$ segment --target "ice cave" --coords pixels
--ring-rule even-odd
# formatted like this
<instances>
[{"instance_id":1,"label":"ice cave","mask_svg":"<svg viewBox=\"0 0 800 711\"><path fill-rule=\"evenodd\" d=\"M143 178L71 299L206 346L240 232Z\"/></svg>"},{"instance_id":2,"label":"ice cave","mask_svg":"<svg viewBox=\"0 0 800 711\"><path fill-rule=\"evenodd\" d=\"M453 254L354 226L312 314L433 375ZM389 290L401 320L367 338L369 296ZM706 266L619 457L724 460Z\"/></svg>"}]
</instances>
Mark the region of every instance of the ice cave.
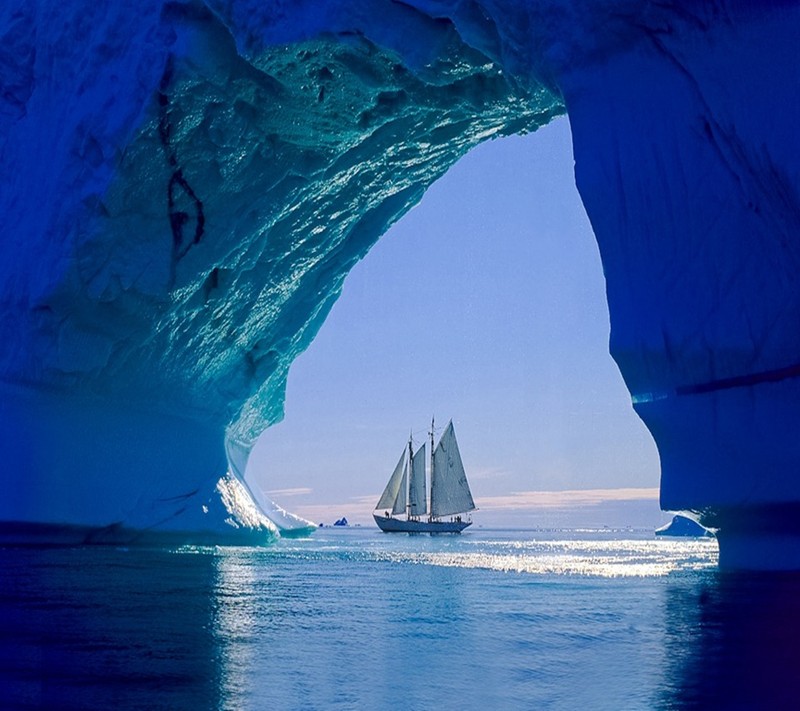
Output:
<instances>
[{"instance_id":1,"label":"ice cave","mask_svg":"<svg viewBox=\"0 0 800 711\"><path fill-rule=\"evenodd\" d=\"M493 0L127 0L113 3L10 0L0 8L0 208L5 226L0 267L0 448L3 454L0 540L136 541L152 534L217 541L259 541L306 525L251 492L242 472L248 449L260 431L281 418L287 369L318 331L350 268L447 168L482 140L535 130L561 113L570 115L578 187L601 249L612 326L611 350L632 396L633 406L653 434L661 456L661 508L689 512L719 532L721 566L800 569L800 194L799 6L789 1Z\"/></svg>"}]
</instances>

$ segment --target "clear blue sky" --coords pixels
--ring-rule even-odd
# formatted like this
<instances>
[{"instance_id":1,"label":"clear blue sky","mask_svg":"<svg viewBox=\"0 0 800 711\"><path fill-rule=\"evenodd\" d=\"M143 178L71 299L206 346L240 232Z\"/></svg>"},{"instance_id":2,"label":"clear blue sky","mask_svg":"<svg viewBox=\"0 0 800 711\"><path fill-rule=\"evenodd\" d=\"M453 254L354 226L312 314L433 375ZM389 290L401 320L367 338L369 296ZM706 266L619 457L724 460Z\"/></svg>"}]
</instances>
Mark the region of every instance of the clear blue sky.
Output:
<instances>
[{"instance_id":1,"label":"clear blue sky","mask_svg":"<svg viewBox=\"0 0 800 711\"><path fill-rule=\"evenodd\" d=\"M264 433L251 458L249 477L283 507L320 522L342 515L365 522L413 428L416 440L423 438L433 413L440 428L452 417L475 500L486 522L494 523L519 500L521 510L535 505L536 496L519 492L658 487L659 468L655 445L634 412L619 372L608 353L609 324L599 252L574 184L568 121L561 118L532 135L497 140L477 147L431 188L421 203L388 232L348 277L342 295L311 347L293 365L289 378L284 421ZM635 492L622 493L621 498L638 498ZM658 515L653 504L645 515Z\"/></svg>"}]
</instances>

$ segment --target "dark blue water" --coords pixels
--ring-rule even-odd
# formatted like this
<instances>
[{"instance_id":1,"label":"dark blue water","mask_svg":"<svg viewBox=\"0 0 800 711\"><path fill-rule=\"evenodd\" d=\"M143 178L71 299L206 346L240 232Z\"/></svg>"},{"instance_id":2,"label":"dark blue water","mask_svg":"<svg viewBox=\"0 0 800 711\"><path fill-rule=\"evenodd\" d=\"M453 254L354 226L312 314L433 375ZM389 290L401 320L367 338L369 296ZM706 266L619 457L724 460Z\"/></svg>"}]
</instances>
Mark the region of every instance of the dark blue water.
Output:
<instances>
[{"instance_id":1,"label":"dark blue water","mask_svg":"<svg viewBox=\"0 0 800 711\"><path fill-rule=\"evenodd\" d=\"M320 531L308 540L283 541L268 549L0 549L0 708L109 709L740 709L800 707L800 582L796 576L736 576L717 573L714 541L657 541L644 534L476 531L457 537L393 536L366 529Z\"/></svg>"}]
</instances>

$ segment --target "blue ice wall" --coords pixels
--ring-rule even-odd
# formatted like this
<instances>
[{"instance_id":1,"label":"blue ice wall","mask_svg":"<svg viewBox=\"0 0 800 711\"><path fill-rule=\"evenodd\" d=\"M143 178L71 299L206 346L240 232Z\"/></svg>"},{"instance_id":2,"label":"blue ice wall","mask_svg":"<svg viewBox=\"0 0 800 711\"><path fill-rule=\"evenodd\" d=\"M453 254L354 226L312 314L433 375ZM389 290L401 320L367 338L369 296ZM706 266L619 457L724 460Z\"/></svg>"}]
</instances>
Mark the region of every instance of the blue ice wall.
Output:
<instances>
[{"instance_id":1,"label":"blue ice wall","mask_svg":"<svg viewBox=\"0 0 800 711\"><path fill-rule=\"evenodd\" d=\"M800 15L795 3L716 0L707 3L553 0L270 2L261 0L35 3L14 0L0 8L0 209L5 219L0 266L0 446L7 456L0 521L137 530L269 530L229 452L243 451L264 426L281 418L287 367L315 335L350 268L455 160L483 139L535 129L567 108L573 129L577 182L601 248L612 324L611 350L662 456L662 507L690 511L720 531L721 561L730 566L800 567L800 446L797 439L800 197L796 44Z\"/></svg>"},{"instance_id":2,"label":"blue ice wall","mask_svg":"<svg viewBox=\"0 0 800 711\"><path fill-rule=\"evenodd\" d=\"M576 70L565 67L559 81L571 117L578 186L599 243L604 265L612 325L611 350L631 392L635 409L655 437L662 461L661 504L663 509L693 511L704 525L719 528L720 564L737 567L800 567L800 440L794 435L800 425L800 291L796 288L800 277L800 146L795 129L800 113L800 69L795 38L800 27L800 11L794 3L719 3L648 8L639 17L626 45L600 62Z\"/></svg>"},{"instance_id":3,"label":"blue ice wall","mask_svg":"<svg viewBox=\"0 0 800 711\"><path fill-rule=\"evenodd\" d=\"M0 17L2 76L14 79L3 95L0 209L14 228L6 236L0 274L0 335L9 346L0 353L0 444L11 462L4 488L15 493L0 502L0 520L133 529L228 530L228 515L214 515L215 483L226 471L224 432L231 450L242 451L270 423L281 419L286 375L292 360L309 344L338 294L347 271L453 162L482 139L533 130L564 110L559 96L533 79L520 80L507 74L494 56L464 40L454 23L392 2L333 5L298 4L289 12L272 3L139 2L106 4L11 3ZM228 462L233 478L241 481L244 467Z\"/></svg>"}]
</instances>

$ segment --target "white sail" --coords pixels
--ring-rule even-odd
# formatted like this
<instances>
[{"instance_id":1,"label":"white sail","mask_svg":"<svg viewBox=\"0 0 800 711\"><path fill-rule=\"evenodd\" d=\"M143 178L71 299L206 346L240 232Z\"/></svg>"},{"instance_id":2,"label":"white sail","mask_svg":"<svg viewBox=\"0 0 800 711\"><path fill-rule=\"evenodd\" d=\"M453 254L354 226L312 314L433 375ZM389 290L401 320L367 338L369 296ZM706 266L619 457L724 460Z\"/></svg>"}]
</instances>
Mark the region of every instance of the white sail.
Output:
<instances>
[{"instance_id":1,"label":"white sail","mask_svg":"<svg viewBox=\"0 0 800 711\"><path fill-rule=\"evenodd\" d=\"M406 450L404 449L399 461L384 490L376 506L376 509L387 509L391 508L392 512L396 513L404 511L405 507L406 488L405 484L406 462ZM400 501L400 506L399 511L395 509Z\"/></svg>"},{"instance_id":2,"label":"white sail","mask_svg":"<svg viewBox=\"0 0 800 711\"><path fill-rule=\"evenodd\" d=\"M410 483L409 488L409 495L410 515L415 516L427 514L425 461L426 447L424 443L417 452L413 455L412 460Z\"/></svg>"},{"instance_id":3,"label":"white sail","mask_svg":"<svg viewBox=\"0 0 800 711\"><path fill-rule=\"evenodd\" d=\"M397 496L393 504L392 510L392 514L397 514L406 513L408 488L409 463L407 457L405 457L401 482Z\"/></svg>"},{"instance_id":4,"label":"white sail","mask_svg":"<svg viewBox=\"0 0 800 711\"><path fill-rule=\"evenodd\" d=\"M471 511L476 508L469 487L455 436L452 420L446 428L435 450L433 457L433 470L431 486L431 514L436 517Z\"/></svg>"}]
</instances>

